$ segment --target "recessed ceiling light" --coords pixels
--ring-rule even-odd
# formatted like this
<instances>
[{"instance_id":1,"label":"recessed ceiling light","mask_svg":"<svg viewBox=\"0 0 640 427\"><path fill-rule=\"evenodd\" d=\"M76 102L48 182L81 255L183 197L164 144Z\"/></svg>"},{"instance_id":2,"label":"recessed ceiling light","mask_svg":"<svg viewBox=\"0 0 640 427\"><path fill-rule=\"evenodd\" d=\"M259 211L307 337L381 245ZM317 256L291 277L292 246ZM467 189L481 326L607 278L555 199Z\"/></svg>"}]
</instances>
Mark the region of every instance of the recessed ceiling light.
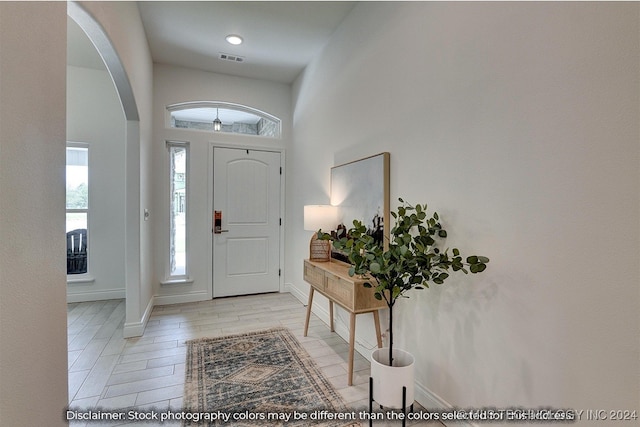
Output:
<instances>
[{"instance_id":1,"label":"recessed ceiling light","mask_svg":"<svg viewBox=\"0 0 640 427\"><path fill-rule=\"evenodd\" d=\"M239 45L243 43L243 38L237 35L231 34L227 36L226 37L226 41L231 44L234 45Z\"/></svg>"}]
</instances>

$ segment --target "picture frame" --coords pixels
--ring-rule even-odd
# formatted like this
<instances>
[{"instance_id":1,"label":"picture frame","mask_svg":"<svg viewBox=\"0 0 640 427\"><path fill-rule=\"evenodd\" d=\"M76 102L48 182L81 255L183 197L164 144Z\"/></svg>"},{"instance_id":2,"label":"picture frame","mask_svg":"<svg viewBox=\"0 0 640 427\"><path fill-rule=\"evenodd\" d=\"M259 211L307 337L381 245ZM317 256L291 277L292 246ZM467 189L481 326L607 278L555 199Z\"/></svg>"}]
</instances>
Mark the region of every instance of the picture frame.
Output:
<instances>
[{"instance_id":1,"label":"picture frame","mask_svg":"<svg viewBox=\"0 0 640 427\"><path fill-rule=\"evenodd\" d=\"M368 232L386 249L389 241L390 207L390 153L384 152L336 166L331 168L331 204L339 208L339 223L348 229L352 227L354 218L360 221L367 227ZM343 261L341 254L333 252L332 257ZM339 234L342 229L337 230Z\"/></svg>"}]
</instances>

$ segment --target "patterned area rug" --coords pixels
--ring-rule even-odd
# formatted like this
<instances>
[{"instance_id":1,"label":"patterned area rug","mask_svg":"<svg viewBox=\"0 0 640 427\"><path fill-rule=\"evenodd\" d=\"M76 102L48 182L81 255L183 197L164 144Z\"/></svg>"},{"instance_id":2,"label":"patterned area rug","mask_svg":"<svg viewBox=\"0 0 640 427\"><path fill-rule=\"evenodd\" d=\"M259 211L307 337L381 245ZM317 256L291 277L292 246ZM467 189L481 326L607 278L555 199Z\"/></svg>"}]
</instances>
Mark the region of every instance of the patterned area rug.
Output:
<instances>
[{"instance_id":1,"label":"patterned area rug","mask_svg":"<svg viewBox=\"0 0 640 427\"><path fill-rule=\"evenodd\" d=\"M274 328L266 330L237 335L188 341L187 346L185 389L183 404L184 411L194 414L194 419L184 421L184 426L216 426L220 425L247 426L311 426L334 427L359 426L359 422L343 417L350 413L341 398L311 358L287 328ZM343 415L342 419L330 419Z\"/></svg>"}]
</instances>

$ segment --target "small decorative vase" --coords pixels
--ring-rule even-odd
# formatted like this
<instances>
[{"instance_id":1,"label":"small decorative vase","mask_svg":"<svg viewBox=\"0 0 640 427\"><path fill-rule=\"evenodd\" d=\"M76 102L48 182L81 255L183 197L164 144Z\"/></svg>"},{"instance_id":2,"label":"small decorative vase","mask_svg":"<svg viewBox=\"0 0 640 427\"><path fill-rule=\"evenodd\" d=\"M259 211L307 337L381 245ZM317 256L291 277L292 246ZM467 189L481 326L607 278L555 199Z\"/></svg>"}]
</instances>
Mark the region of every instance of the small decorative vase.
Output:
<instances>
[{"instance_id":1,"label":"small decorative vase","mask_svg":"<svg viewBox=\"0 0 640 427\"><path fill-rule=\"evenodd\" d=\"M394 366L389 366L389 348L381 348L373 351L371 365L371 376L373 379L373 400L385 408L404 409L402 405L403 387L406 387L406 407L410 407L414 402L414 357L406 351L394 348L393 353L393 360Z\"/></svg>"}]
</instances>

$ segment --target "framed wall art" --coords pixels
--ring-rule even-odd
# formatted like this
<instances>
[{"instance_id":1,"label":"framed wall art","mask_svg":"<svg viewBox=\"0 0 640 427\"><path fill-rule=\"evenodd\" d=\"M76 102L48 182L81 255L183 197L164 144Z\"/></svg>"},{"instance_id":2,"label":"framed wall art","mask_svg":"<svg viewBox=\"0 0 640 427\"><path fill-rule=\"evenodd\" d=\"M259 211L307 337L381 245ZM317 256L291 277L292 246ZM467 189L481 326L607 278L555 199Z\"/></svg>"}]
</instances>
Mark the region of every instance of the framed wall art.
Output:
<instances>
[{"instance_id":1,"label":"framed wall art","mask_svg":"<svg viewBox=\"0 0 640 427\"><path fill-rule=\"evenodd\" d=\"M352 227L354 218L360 221L367 227L368 232L383 246L387 249L389 237L390 210L389 173L390 155L387 151L379 154L336 166L331 169L331 204L338 207L339 224L344 224L347 230ZM340 259L339 254L335 254L336 258ZM342 232L339 228L338 233Z\"/></svg>"}]
</instances>

